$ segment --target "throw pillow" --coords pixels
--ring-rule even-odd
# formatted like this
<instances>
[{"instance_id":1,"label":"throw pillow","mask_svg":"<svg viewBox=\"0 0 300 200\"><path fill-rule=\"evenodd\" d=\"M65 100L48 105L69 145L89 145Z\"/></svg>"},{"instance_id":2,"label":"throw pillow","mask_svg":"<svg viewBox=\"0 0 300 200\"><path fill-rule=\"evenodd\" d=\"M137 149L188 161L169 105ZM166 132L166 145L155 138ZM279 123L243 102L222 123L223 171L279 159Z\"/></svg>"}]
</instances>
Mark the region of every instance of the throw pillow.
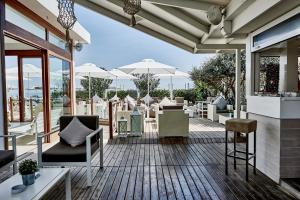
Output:
<instances>
[{"instance_id":1,"label":"throw pillow","mask_svg":"<svg viewBox=\"0 0 300 200\"><path fill-rule=\"evenodd\" d=\"M217 106L217 110L225 110L227 105L227 101L221 96L220 96L216 98L212 104Z\"/></svg>"},{"instance_id":2,"label":"throw pillow","mask_svg":"<svg viewBox=\"0 0 300 200\"><path fill-rule=\"evenodd\" d=\"M174 105L176 104L172 102L166 97L165 96L159 104L159 106L162 110L163 106L169 106Z\"/></svg>"},{"instance_id":3,"label":"throw pillow","mask_svg":"<svg viewBox=\"0 0 300 200\"><path fill-rule=\"evenodd\" d=\"M135 101L129 100L127 101L128 105L128 109L130 110L133 110L136 105Z\"/></svg>"},{"instance_id":4,"label":"throw pillow","mask_svg":"<svg viewBox=\"0 0 300 200\"><path fill-rule=\"evenodd\" d=\"M58 134L64 141L73 147L79 146L80 145L84 143L86 139L86 136L93 132L93 131L94 130L90 129L80 122L80 120L76 117L74 117L72 121Z\"/></svg>"},{"instance_id":5,"label":"throw pillow","mask_svg":"<svg viewBox=\"0 0 300 200\"><path fill-rule=\"evenodd\" d=\"M125 98L125 102L129 101L133 101L134 103L135 99L133 98L129 95L128 94Z\"/></svg>"},{"instance_id":6,"label":"throw pillow","mask_svg":"<svg viewBox=\"0 0 300 200\"><path fill-rule=\"evenodd\" d=\"M100 98L97 94L92 97L94 103L103 103L104 102L102 98Z\"/></svg>"},{"instance_id":7,"label":"throw pillow","mask_svg":"<svg viewBox=\"0 0 300 200\"><path fill-rule=\"evenodd\" d=\"M150 104L154 102L153 98L149 95L147 94L146 96L141 99L141 101L142 101L146 104L148 105L148 101L149 101L149 105Z\"/></svg>"},{"instance_id":8,"label":"throw pillow","mask_svg":"<svg viewBox=\"0 0 300 200\"><path fill-rule=\"evenodd\" d=\"M110 101L119 101L120 100L118 96L117 95L113 95L115 96L111 98Z\"/></svg>"}]
</instances>

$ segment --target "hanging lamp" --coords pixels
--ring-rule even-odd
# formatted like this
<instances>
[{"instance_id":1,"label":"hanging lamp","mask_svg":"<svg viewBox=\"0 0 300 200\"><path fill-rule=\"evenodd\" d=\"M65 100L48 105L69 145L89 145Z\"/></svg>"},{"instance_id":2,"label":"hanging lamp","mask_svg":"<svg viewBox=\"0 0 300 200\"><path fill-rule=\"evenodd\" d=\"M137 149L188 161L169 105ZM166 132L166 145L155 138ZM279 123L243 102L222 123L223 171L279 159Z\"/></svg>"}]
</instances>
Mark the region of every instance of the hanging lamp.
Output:
<instances>
[{"instance_id":1,"label":"hanging lamp","mask_svg":"<svg viewBox=\"0 0 300 200\"><path fill-rule=\"evenodd\" d=\"M134 15L138 13L141 9L141 0L124 0L124 4L123 11L128 14L132 16L131 17L129 25L130 26L132 27L136 25L135 15L134 17Z\"/></svg>"},{"instance_id":2,"label":"hanging lamp","mask_svg":"<svg viewBox=\"0 0 300 200\"><path fill-rule=\"evenodd\" d=\"M74 12L74 0L57 0L58 4L59 14L57 20L66 31L66 46L68 47L70 43L70 38L69 31L73 26L77 20L77 19Z\"/></svg>"}]
</instances>

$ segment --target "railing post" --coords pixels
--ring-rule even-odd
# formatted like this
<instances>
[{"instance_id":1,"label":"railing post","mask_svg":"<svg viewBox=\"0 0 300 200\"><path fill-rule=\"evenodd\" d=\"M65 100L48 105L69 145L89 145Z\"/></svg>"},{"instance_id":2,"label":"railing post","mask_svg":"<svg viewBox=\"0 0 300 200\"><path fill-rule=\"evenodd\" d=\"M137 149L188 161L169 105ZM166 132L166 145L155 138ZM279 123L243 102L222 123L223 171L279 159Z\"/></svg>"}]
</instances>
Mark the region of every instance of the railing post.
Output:
<instances>
[{"instance_id":1,"label":"railing post","mask_svg":"<svg viewBox=\"0 0 300 200\"><path fill-rule=\"evenodd\" d=\"M31 121L33 120L33 105L31 97L29 101L30 101L30 109Z\"/></svg>"},{"instance_id":2,"label":"railing post","mask_svg":"<svg viewBox=\"0 0 300 200\"><path fill-rule=\"evenodd\" d=\"M12 123L14 121L13 112L13 99L11 96L9 102L10 110L10 114L11 116L10 115L11 118Z\"/></svg>"},{"instance_id":3,"label":"railing post","mask_svg":"<svg viewBox=\"0 0 300 200\"><path fill-rule=\"evenodd\" d=\"M93 105L93 98L90 99L91 103L91 114L92 116L94 112Z\"/></svg>"},{"instance_id":4,"label":"railing post","mask_svg":"<svg viewBox=\"0 0 300 200\"><path fill-rule=\"evenodd\" d=\"M109 139L113 139L113 110L112 106L113 106L111 101L109 101Z\"/></svg>"}]
</instances>

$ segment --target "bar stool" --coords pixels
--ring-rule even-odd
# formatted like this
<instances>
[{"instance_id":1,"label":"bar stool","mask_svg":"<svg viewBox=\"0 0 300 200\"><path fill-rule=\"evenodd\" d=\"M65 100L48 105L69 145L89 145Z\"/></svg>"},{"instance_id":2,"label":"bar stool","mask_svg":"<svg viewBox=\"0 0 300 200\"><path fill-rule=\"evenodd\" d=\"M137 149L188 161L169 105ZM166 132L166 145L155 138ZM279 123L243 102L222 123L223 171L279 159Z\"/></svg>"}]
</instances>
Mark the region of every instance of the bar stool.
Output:
<instances>
[{"instance_id":1,"label":"bar stool","mask_svg":"<svg viewBox=\"0 0 300 200\"><path fill-rule=\"evenodd\" d=\"M233 157L234 159L234 169L236 169L236 159L246 160L246 181L248 181L248 165L249 165L248 161L253 158L254 159L253 164L253 173L256 174L256 138L257 120L243 119L230 119L225 122L225 172L227 176L228 174L228 157ZM236 145L237 133L245 133L246 135L246 151L236 150ZM233 131L234 133L234 150L228 153L228 131ZM253 153L249 153L249 134L253 132L254 134L254 149ZM246 156L245 158L236 155L237 152L245 154Z\"/></svg>"}]
</instances>

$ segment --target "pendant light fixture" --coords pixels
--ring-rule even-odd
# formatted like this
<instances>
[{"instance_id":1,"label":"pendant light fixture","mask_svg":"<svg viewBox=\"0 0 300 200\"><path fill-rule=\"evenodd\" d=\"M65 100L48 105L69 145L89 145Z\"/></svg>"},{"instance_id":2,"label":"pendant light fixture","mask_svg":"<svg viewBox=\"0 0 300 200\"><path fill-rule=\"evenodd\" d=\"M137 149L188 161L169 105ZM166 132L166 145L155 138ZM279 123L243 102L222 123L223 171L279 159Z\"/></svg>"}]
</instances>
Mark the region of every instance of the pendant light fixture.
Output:
<instances>
[{"instance_id":1,"label":"pendant light fixture","mask_svg":"<svg viewBox=\"0 0 300 200\"><path fill-rule=\"evenodd\" d=\"M57 0L58 4L59 14L57 20L66 31L66 42L68 43L65 45L69 47L70 42L70 38L69 31L73 26L77 20L77 19L74 12L74 0Z\"/></svg>"},{"instance_id":2,"label":"pendant light fixture","mask_svg":"<svg viewBox=\"0 0 300 200\"><path fill-rule=\"evenodd\" d=\"M138 13L141 9L141 0L124 0L124 4L123 11L128 14L132 16L131 17L129 25L130 26L132 27L136 25L136 21L134 15Z\"/></svg>"}]
</instances>

